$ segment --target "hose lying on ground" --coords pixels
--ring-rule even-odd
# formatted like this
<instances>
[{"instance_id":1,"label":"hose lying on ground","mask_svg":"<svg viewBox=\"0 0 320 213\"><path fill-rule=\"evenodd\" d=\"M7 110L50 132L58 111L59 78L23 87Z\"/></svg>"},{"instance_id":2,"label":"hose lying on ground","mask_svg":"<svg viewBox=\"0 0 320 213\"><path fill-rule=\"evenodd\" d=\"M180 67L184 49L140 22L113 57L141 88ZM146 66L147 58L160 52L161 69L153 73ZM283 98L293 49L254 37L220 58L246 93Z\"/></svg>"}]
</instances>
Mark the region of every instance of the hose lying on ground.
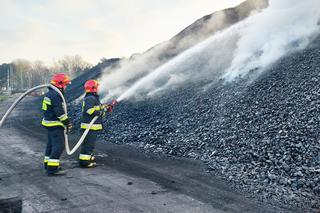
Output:
<instances>
[{"instance_id":1,"label":"hose lying on ground","mask_svg":"<svg viewBox=\"0 0 320 213\"><path fill-rule=\"evenodd\" d=\"M21 95L11 106L7 111L3 117L0 122L0 126L1 128L3 124L7 118L19 102L26 96L30 93L38 89L44 88L48 88L49 87L55 90L59 94L63 101L63 108L66 115L67 113L67 106L66 101L61 91L57 88L50 84L46 84L44 85L40 85L30 89ZM72 155L80 146L83 142L89 131L92 126L98 118L98 116L95 116L89 124L88 126L77 143L73 148L74 149L70 150L67 132L67 131L66 127L64 130L65 140L65 144L66 152L68 155Z\"/></svg>"}]
</instances>

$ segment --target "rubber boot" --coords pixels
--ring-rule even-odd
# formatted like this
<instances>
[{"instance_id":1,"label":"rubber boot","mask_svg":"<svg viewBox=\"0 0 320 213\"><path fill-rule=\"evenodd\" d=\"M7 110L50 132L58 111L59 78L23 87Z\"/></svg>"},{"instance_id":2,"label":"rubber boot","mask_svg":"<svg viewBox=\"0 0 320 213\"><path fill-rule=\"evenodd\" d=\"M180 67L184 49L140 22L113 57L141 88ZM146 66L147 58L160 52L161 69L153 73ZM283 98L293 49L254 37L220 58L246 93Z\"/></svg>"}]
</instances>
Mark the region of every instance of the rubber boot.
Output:
<instances>
[{"instance_id":1,"label":"rubber boot","mask_svg":"<svg viewBox=\"0 0 320 213\"><path fill-rule=\"evenodd\" d=\"M60 168L55 172L53 173L47 173L48 176L63 176L67 174L66 171Z\"/></svg>"},{"instance_id":2,"label":"rubber boot","mask_svg":"<svg viewBox=\"0 0 320 213\"><path fill-rule=\"evenodd\" d=\"M85 168L93 168L97 166L96 162L90 162L88 166Z\"/></svg>"}]
</instances>

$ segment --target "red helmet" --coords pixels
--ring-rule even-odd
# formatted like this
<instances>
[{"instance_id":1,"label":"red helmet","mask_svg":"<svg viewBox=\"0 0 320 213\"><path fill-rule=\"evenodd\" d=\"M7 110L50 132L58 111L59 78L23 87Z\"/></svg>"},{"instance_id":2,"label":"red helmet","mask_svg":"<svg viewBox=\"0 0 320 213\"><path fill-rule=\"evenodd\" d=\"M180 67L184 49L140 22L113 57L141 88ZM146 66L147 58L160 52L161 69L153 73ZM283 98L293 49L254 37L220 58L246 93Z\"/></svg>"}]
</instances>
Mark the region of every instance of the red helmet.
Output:
<instances>
[{"instance_id":1,"label":"red helmet","mask_svg":"<svg viewBox=\"0 0 320 213\"><path fill-rule=\"evenodd\" d=\"M98 81L94 80L90 80L86 81L86 82L84 86L86 92L89 93L94 93L98 91L99 84Z\"/></svg>"},{"instance_id":2,"label":"red helmet","mask_svg":"<svg viewBox=\"0 0 320 213\"><path fill-rule=\"evenodd\" d=\"M50 83L58 88L65 89L67 85L71 83L71 82L68 76L62 73L58 73L60 74L55 74L52 78Z\"/></svg>"}]
</instances>

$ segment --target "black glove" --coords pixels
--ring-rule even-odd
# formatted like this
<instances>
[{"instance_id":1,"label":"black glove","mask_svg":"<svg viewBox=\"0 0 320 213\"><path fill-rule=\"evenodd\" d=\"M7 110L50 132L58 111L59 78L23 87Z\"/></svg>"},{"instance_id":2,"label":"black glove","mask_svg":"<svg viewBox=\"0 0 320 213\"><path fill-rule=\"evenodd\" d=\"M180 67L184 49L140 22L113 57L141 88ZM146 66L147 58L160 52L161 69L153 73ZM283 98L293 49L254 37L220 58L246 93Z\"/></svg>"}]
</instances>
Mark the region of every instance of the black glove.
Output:
<instances>
[{"instance_id":1,"label":"black glove","mask_svg":"<svg viewBox=\"0 0 320 213\"><path fill-rule=\"evenodd\" d=\"M94 114L93 112L94 116L102 116L103 115L103 111L101 110L97 110L99 111L95 111Z\"/></svg>"},{"instance_id":2,"label":"black glove","mask_svg":"<svg viewBox=\"0 0 320 213\"><path fill-rule=\"evenodd\" d=\"M103 111L106 112L112 112L113 110L113 105L109 105L105 104L104 106L103 104Z\"/></svg>"},{"instance_id":3,"label":"black glove","mask_svg":"<svg viewBox=\"0 0 320 213\"><path fill-rule=\"evenodd\" d=\"M62 121L63 125L67 126L71 123L69 118L65 119L67 120Z\"/></svg>"}]
</instances>

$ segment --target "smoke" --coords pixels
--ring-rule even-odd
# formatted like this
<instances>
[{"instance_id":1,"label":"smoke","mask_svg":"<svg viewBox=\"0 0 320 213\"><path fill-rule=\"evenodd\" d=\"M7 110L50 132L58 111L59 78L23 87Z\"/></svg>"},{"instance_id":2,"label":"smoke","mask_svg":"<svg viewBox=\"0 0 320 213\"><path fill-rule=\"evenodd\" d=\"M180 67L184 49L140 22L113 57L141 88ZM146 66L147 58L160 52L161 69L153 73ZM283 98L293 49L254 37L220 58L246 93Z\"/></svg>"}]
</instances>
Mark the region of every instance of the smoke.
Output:
<instances>
[{"instance_id":1,"label":"smoke","mask_svg":"<svg viewBox=\"0 0 320 213\"><path fill-rule=\"evenodd\" d=\"M101 84L101 94L107 99L118 97L123 92L131 87L134 82L152 72L163 64L168 62L169 59L184 51L207 38L210 32L217 32L219 29L224 28L225 23L229 20L229 17L222 11L217 12L204 22L200 19L196 21L194 25L199 26L196 31L191 30L191 32L187 29L181 32L181 33L170 40L157 45L142 54L135 54L128 59L122 59L120 65L116 68L111 70L107 69L103 71L104 74L100 80ZM167 85L170 86L181 81L171 80ZM188 30L188 34L184 32ZM175 78L175 74L171 77ZM139 93L135 94L139 96Z\"/></svg>"},{"instance_id":2,"label":"smoke","mask_svg":"<svg viewBox=\"0 0 320 213\"><path fill-rule=\"evenodd\" d=\"M275 62L280 58L287 54L304 48L309 44L310 40L315 33L320 31L317 23L320 17L320 0L308 0L304 1L296 0L270 0L270 6L261 13L255 15L246 20L247 24L240 32L241 37L237 45L237 49L235 52L235 56L230 67L224 76L226 80L230 81L237 77L245 76L248 72L259 68L260 72Z\"/></svg>"},{"instance_id":3,"label":"smoke","mask_svg":"<svg viewBox=\"0 0 320 213\"><path fill-rule=\"evenodd\" d=\"M117 97L121 100L131 97L138 97L152 96L172 89L182 84L204 80L213 81L222 77L227 81L232 81L238 77L245 77L252 69L259 72L263 71L282 57L293 52L305 48L310 42L315 34L319 33L320 4L320 0L308 0L304 1L296 0L270 0L269 7L259 13L255 14L223 31L217 33L205 40L184 51L179 55L164 63L161 58L154 56L165 55L163 51L168 46L160 45L143 55L138 55L130 60L126 61L117 69L104 76L102 80L103 91L110 91L105 96L106 99ZM198 38L189 38L196 40Z\"/></svg>"},{"instance_id":4,"label":"smoke","mask_svg":"<svg viewBox=\"0 0 320 213\"><path fill-rule=\"evenodd\" d=\"M162 46L157 46L152 51L148 51L142 55L137 54L133 55L130 59L125 59L121 60L121 62L119 66L111 70L106 70L103 72L107 72L100 81L101 87L102 92L108 91L110 96L114 96L118 95L131 86L131 82L145 75L157 66L160 66L160 61L153 55L158 55L162 50Z\"/></svg>"},{"instance_id":5,"label":"smoke","mask_svg":"<svg viewBox=\"0 0 320 213\"><path fill-rule=\"evenodd\" d=\"M238 24L226 30L211 37L189 49L183 52L179 55L170 60L139 80L118 98L118 102L134 95L137 97L140 95L153 95L159 92L172 88L172 87L182 83L186 83L190 81L198 81L208 76L208 74L218 76L219 71L224 70L231 61L232 57L230 50L234 49L236 43L235 42L237 37L235 33L241 25ZM211 63L212 62L217 65L212 66Z\"/></svg>"},{"instance_id":6,"label":"smoke","mask_svg":"<svg viewBox=\"0 0 320 213\"><path fill-rule=\"evenodd\" d=\"M236 33L242 25L238 24L213 36L185 51L180 54L139 79L127 90L124 85L110 90L106 98L107 99L119 96L118 101L134 96L139 99L142 96L150 96L177 86L182 83L186 83L190 81L194 82L211 76L215 73L218 77L218 73L226 69L231 62L232 58L232 50L235 49L236 42L238 38ZM115 76L119 76L116 72Z\"/></svg>"},{"instance_id":7,"label":"smoke","mask_svg":"<svg viewBox=\"0 0 320 213\"><path fill-rule=\"evenodd\" d=\"M228 18L223 11L219 11L213 15L210 19L206 20L206 23L202 23L201 20L196 21L195 25L199 26L198 22L201 22L201 27L198 31L194 31L187 33L181 32L184 36L178 35L170 40L157 45L148 50L142 54L135 54L128 59L123 59L118 67L102 77L102 84L103 88L114 88L120 86L122 86L129 81L141 77L147 73L152 72L156 68L164 63L166 63L168 58L172 57L185 50L204 40L210 32L214 31L214 32L223 27L224 24ZM188 29L184 31L188 31Z\"/></svg>"}]
</instances>

